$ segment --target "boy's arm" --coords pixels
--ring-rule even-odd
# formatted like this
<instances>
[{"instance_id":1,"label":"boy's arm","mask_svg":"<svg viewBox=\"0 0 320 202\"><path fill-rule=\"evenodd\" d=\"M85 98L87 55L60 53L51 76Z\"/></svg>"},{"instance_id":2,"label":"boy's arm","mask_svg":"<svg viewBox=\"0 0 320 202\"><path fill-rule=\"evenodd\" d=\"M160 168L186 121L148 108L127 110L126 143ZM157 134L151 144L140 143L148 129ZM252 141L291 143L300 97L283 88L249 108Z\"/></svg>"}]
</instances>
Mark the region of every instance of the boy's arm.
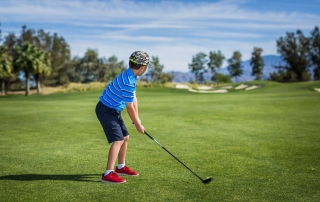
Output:
<instances>
[{"instance_id":1,"label":"boy's arm","mask_svg":"<svg viewBox=\"0 0 320 202\"><path fill-rule=\"evenodd\" d=\"M137 130L141 133L144 134L145 128L141 125L138 115L138 105L137 100L135 95L134 100L134 102L132 103L126 103L126 105L127 111L131 119L135 125Z\"/></svg>"},{"instance_id":2,"label":"boy's arm","mask_svg":"<svg viewBox=\"0 0 320 202\"><path fill-rule=\"evenodd\" d=\"M134 93L134 100L133 105L135 109L136 113L138 117L139 120L138 107L138 101L136 95L136 93Z\"/></svg>"}]
</instances>

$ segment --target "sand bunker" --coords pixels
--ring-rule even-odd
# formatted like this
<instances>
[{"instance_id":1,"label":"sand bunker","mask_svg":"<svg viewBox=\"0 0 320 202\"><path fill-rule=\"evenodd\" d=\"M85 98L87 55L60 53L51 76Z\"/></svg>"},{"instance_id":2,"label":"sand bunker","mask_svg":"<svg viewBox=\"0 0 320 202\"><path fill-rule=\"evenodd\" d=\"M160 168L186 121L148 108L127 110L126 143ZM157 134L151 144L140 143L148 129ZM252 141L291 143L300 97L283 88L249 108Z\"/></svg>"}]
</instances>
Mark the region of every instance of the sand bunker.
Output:
<instances>
[{"instance_id":1,"label":"sand bunker","mask_svg":"<svg viewBox=\"0 0 320 202\"><path fill-rule=\"evenodd\" d=\"M225 93L229 92L225 89L222 89L218 90L210 91L213 93Z\"/></svg>"},{"instance_id":2,"label":"sand bunker","mask_svg":"<svg viewBox=\"0 0 320 202\"><path fill-rule=\"evenodd\" d=\"M197 88L199 89L197 90L211 90L212 88L213 87L205 86L201 86Z\"/></svg>"},{"instance_id":3,"label":"sand bunker","mask_svg":"<svg viewBox=\"0 0 320 202\"><path fill-rule=\"evenodd\" d=\"M208 91L199 90L195 90L191 88L190 88L187 90L191 92L202 93L225 93L229 92L225 89L218 90Z\"/></svg>"},{"instance_id":4,"label":"sand bunker","mask_svg":"<svg viewBox=\"0 0 320 202\"><path fill-rule=\"evenodd\" d=\"M223 86L219 88L221 89L214 89L213 87L207 86L203 86L197 87L197 90L193 89L187 85L183 84L177 84L174 86L178 89L186 89L191 92L202 93L227 93L228 91L228 89L232 89L234 87L232 86ZM261 87L261 85L252 85L240 84L240 85L234 88L234 89L239 90L241 89L250 90L256 89ZM316 91L320 92L320 88L315 88Z\"/></svg>"},{"instance_id":5,"label":"sand bunker","mask_svg":"<svg viewBox=\"0 0 320 202\"><path fill-rule=\"evenodd\" d=\"M248 87L248 85L242 84L240 85L235 88L236 90L243 89Z\"/></svg>"},{"instance_id":6,"label":"sand bunker","mask_svg":"<svg viewBox=\"0 0 320 202\"><path fill-rule=\"evenodd\" d=\"M315 88L315 91L320 92L320 88Z\"/></svg>"},{"instance_id":7,"label":"sand bunker","mask_svg":"<svg viewBox=\"0 0 320 202\"><path fill-rule=\"evenodd\" d=\"M254 85L245 89L246 90L250 90L255 89L261 87L259 86Z\"/></svg>"},{"instance_id":8,"label":"sand bunker","mask_svg":"<svg viewBox=\"0 0 320 202\"><path fill-rule=\"evenodd\" d=\"M189 89L189 86L182 84L176 84L176 88L179 89Z\"/></svg>"}]
</instances>

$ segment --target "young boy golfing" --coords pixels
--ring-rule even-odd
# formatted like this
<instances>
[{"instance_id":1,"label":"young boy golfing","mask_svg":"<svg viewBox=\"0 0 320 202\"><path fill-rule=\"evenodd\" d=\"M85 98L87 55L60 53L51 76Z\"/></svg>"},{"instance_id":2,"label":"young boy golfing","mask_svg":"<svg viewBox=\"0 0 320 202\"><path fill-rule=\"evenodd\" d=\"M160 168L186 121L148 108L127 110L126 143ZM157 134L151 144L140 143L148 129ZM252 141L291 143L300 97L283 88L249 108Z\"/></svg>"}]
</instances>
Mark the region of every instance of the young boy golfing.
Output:
<instances>
[{"instance_id":1,"label":"young boy golfing","mask_svg":"<svg viewBox=\"0 0 320 202\"><path fill-rule=\"evenodd\" d=\"M129 115L136 128L140 133L144 134L145 129L141 124L138 114L138 101L135 93L136 89L136 77L144 74L149 64L149 57L147 53L142 51L136 51L129 57L129 68L116 77L104 90L95 109L97 117L101 124L108 142L112 144L109 150L107 164L105 173L102 176L101 182L116 183L123 183L127 181L119 176L120 175L139 176L138 172L131 170L125 163L126 154L129 137L129 134L121 116L121 111L126 108ZM117 158L118 160L118 164L114 172L114 168Z\"/></svg>"}]
</instances>

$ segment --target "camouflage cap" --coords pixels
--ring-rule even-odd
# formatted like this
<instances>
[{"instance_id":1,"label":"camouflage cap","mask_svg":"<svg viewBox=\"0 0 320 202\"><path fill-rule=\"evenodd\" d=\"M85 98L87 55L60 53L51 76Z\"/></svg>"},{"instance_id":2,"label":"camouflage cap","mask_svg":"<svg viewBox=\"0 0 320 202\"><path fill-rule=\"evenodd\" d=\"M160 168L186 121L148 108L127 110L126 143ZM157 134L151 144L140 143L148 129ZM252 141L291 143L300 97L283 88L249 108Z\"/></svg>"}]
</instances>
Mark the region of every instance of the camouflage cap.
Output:
<instances>
[{"instance_id":1,"label":"camouflage cap","mask_svg":"<svg viewBox=\"0 0 320 202\"><path fill-rule=\"evenodd\" d=\"M150 61L149 63L149 56L146 52L140 51L134 51L136 52L132 53L129 59L132 62L136 64L143 65L149 65Z\"/></svg>"}]
</instances>

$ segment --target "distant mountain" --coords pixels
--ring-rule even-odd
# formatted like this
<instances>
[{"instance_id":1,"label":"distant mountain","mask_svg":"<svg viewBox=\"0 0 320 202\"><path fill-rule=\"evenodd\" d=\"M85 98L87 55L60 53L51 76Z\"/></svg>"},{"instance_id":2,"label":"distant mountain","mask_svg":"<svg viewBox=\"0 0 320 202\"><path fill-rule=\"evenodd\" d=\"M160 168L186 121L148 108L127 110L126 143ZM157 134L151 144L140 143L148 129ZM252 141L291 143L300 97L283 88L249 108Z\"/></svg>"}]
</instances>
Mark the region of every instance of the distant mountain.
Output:
<instances>
[{"instance_id":1,"label":"distant mountain","mask_svg":"<svg viewBox=\"0 0 320 202\"><path fill-rule=\"evenodd\" d=\"M272 55L267 55L262 57L264 60L265 65L263 71L263 75L262 80L266 80L270 77L270 73L275 72L278 70L273 66L284 65L285 63L280 56ZM195 77L193 73L189 72L184 72L186 73L173 71L174 72L168 72L173 75L173 81L176 82L187 82L194 81ZM252 67L250 64L250 60L247 60L242 62L243 70L243 74L242 76L238 78L238 82L249 81L256 79L254 78L256 77L252 76L251 77ZM211 81L212 74L210 73L205 73L203 78L207 81ZM219 73L230 75L226 67L220 69ZM234 77L233 80L235 81Z\"/></svg>"}]
</instances>

